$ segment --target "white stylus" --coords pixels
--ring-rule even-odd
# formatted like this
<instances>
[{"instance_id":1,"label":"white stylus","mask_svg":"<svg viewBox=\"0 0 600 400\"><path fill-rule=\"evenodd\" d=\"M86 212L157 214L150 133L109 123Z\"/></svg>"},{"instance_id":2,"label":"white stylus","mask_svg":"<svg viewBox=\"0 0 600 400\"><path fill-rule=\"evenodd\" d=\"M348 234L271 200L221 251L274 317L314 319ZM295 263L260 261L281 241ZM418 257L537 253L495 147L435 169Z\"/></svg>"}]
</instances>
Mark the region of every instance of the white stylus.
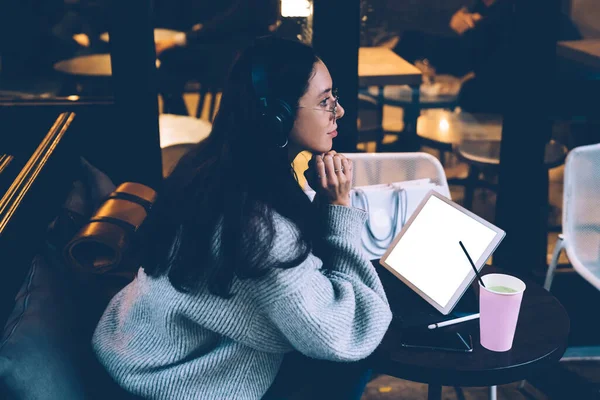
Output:
<instances>
[{"instance_id":1,"label":"white stylus","mask_svg":"<svg viewBox=\"0 0 600 400\"><path fill-rule=\"evenodd\" d=\"M480 314L476 312L476 314L469 315L462 317L433 324L429 325L428 328L430 330L447 326L452 325L471 320L479 318Z\"/></svg>"}]
</instances>

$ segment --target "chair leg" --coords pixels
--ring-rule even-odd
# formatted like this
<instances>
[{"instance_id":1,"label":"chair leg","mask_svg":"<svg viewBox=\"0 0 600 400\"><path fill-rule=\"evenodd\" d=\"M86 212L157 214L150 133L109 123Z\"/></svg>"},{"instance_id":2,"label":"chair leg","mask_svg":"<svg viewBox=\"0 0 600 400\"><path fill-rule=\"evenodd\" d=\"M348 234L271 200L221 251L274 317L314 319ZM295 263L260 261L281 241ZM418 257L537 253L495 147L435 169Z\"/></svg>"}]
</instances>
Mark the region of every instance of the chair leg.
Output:
<instances>
[{"instance_id":1,"label":"chair leg","mask_svg":"<svg viewBox=\"0 0 600 400\"><path fill-rule=\"evenodd\" d=\"M492 400L497 400L497 386L490 386L489 389L489 399Z\"/></svg>"},{"instance_id":2,"label":"chair leg","mask_svg":"<svg viewBox=\"0 0 600 400\"><path fill-rule=\"evenodd\" d=\"M201 88L199 92L199 98L198 105L196 111L196 118L201 118L202 113L204 106L205 99L207 91L205 89Z\"/></svg>"},{"instance_id":3,"label":"chair leg","mask_svg":"<svg viewBox=\"0 0 600 400\"><path fill-rule=\"evenodd\" d=\"M378 129L375 135L376 136L375 145L375 152L378 152L381 148L382 146L385 133L384 134L383 128L379 129ZM365 148L366 152L368 152L367 143L365 143Z\"/></svg>"},{"instance_id":4,"label":"chair leg","mask_svg":"<svg viewBox=\"0 0 600 400\"><path fill-rule=\"evenodd\" d=\"M442 386L433 384L429 384L428 387L428 400L441 400L442 398Z\"/></svg>"},{"instance_id":5,"label":"chair leg","mask_svg":"<svg viewBox=\"0 0 600 400\"><path fill-rule=\"evenodd\" d=\"M470 165L469 168L468 176L465 183L464 196L464 205L466 209L472 210L473 205L474 193L477 186L477 182L479 175L479 171L477 167Z\"/></svg>"},{"instance_id":6,"label":"chair leg","mask_svg":"<svg viewBox=\"0 0 600 400\"><path fill-rule=\"evenodd\" d=\"M214 117L214 113L216 106L216 102L217 92L218 91L215 90L211 91L211 98L210 109L209 120L212 124Z\"/></svg>"},{"instance_id":7,"label":"chair leg","mask_svg":"<svg viewBox=\"0 0 600 400\"><path fill-rule=\"evenodd\" d=\"M564 247L564 235L560 234L555 245L551 262L550 263L545 280L544 287L547 291L550 291L553 279L558 263L561 252Z\"/></svg>"},{"instance_id":8,"label":"chair leg","mask_svg":"<svg viewBox=\"0 0 600 400\"><path fill-rule=\"evenodd\" d=\"M446 167L446 154L445 150L441 149L439 149L439 159L442 166L442 167Z\"/></svg>"}]
</instances>

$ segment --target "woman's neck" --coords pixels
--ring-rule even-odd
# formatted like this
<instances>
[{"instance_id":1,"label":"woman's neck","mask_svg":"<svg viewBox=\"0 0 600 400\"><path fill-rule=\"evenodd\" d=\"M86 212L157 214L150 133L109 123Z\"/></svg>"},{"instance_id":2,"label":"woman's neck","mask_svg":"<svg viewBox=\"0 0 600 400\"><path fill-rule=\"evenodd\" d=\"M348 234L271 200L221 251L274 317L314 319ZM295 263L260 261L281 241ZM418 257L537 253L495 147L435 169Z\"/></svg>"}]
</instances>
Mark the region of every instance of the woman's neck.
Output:
<instances>
[{"instance_id":1,"label":"woman's neck","mask_svg":"<svg viewBox=\"0 0 600 400\"><path fill-rule=\"evenodd\" d=\"M299 154L301 153L302 149L298 148L291 143L288 143L288 160L292 163L298 155Z\"/></svg>"}]
</instances>

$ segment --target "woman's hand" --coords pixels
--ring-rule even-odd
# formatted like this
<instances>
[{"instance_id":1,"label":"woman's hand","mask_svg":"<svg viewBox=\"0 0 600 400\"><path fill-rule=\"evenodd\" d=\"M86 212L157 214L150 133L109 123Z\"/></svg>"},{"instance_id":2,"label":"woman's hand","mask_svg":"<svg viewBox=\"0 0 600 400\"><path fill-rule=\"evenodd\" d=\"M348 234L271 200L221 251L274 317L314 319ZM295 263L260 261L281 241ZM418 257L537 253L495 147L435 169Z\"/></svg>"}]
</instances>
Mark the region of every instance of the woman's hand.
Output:
<instances>
[{"instance_id":1,"label":"woman's hand","mask_svg":"<svg viewBox=\"0 0 600 400\"><path fill-rule=\"evenodd\" d=\"M334 151L329 152L321 155L314 155L309 163L309 167L305 173L305 176L310 186L315 190L321 201L334 205L351 206L350 193L353 177L353 168L352 161Z\"/></svg>"},{"instance_id":2,"label":"woman's hand","mask_svg":"<svg viewBox=\"0 0 600 400\"><path fill-rule=\"evenodd\" d=\"M473 29L476 25L483 17L478 13L470 13L467 8L463 7L455 13L452 17L450 21L450 26L457 34L461 35L465 33L468 29Z\"/></svg>"}]
</instances>

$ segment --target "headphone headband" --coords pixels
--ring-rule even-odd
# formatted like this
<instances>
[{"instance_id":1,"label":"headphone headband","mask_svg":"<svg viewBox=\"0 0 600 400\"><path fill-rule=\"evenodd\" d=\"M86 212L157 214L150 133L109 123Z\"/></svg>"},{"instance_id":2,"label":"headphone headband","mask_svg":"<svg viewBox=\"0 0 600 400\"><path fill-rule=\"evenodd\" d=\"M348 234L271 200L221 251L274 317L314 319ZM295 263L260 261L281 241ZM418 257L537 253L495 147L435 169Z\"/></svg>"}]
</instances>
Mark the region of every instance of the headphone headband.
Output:
<instances>
[{"instance_id":1,"label":"headphone headband","mask_svg":"<svg viewBox=\"0 0 600 400\"><path fill-rule=\"evenodd\" d=\"M267 99L268 95L268 85L266 69L261 61L253 60L252 71L252 83L255 93L265 111L268 106L268 103Z\"/></svg>"},{"instance_id":2,"label":"headphone headband","mask_svg":"<svg viewBox=\"0 0 600 400\"><path fill-rule=\"evenodd\" d=\"M259 104L261 115L264 117L266 125L274 132L276 136L275 140L280 143L279 147L285 147L288 142L288 135L291 130L293 123L293 112L291 107L284 100L277 98L269 98L269 89L267 69L264 60L264 55L261 53L262 49L258 49L253 55L251 71L252 85Z\"/></svg>"}]
</instances>

